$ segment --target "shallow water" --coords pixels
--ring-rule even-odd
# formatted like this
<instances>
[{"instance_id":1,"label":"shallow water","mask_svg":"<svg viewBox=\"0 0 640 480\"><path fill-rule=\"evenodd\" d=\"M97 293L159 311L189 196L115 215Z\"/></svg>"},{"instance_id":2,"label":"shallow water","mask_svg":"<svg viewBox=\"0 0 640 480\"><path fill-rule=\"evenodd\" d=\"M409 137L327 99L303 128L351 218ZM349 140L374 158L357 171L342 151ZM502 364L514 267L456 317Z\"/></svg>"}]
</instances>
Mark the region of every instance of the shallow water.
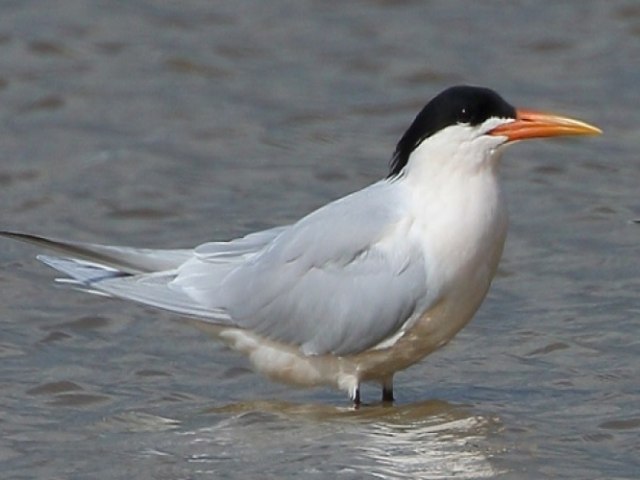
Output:
<instances>
[{"instance_id":1,"label":"shallow water","mask_svg":"<svg viewBox=\"0 0 640 480\"><path fill-rule=\"evenodd\" d=\"M3 240L0 257L0 469L3 478L354 478L637 478L640 470L639 286L640 226L629 222L640 216L638 140L640 136L640 9L635 1L530 2L390 1L150 2L9 0L0 3L0 170L2 227L85 241L164 247L189 246L292 221L316 207L383 177L394 143L426 100L446 86L460 82L491 86L516 105L567 113L600 125L606 134L598 139L574 139L519 144L506 153L503 171L512 214L511 231L498 278L476 318L449 346L396 377L398 403L392 407L370 404L354 412L340 391L288 389L253 374L244 360L168 314L52 286L53 273L33 260L34 249ZM379 398L373 386L363 391L365 401Z\"/></svg>"}]
</instances>

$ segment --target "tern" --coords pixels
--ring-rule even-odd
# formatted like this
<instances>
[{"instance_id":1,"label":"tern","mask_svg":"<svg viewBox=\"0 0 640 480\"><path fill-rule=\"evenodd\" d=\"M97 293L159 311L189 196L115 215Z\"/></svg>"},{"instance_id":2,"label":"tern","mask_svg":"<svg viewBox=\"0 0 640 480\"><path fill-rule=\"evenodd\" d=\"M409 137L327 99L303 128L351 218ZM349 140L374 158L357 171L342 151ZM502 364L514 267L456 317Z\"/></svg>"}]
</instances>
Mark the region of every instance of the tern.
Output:
<instances>
[{"instance_id":1,"label":"tern","mask_svg":"<svg viewBox=\"0 0 640 480\"><path fill-rule=\"evenodd\" d=\"M508 223L507 208L498 173L503 147L524 139L573 135L595 135L602 132L594 126L565 116L515 108L495 92L486 88L465 85L447 88L425 105L396 145L388 177L315 210L294 223L249 234L230 241L214 241L189 249L162 250L67 242L22 233L2 232L3 236L29 242L59 252L60 256L38 255L39 260L68 276L69 281L89 291L129 300L195 318L229 347L247 355L256 370L275 380L299 386L330 386L346 391L355 405L359 404L361 382L380 383L383 401L393 401L393 376L449 342L471 319L488 292L503 251Z\"/></svg>"}]
</instances>

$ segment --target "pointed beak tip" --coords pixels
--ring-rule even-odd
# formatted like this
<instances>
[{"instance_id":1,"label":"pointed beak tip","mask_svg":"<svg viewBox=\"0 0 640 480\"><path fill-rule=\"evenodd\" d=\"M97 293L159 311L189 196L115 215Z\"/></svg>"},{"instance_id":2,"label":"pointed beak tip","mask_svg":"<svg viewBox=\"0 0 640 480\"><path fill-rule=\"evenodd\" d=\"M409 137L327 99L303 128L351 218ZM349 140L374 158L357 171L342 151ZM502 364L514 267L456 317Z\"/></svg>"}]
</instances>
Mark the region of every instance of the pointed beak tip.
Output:
<instances>
[{"instance_id":1,"label":"pointed beak tip","mask_svg":"<svg viewBox=\"0 0 640 480\"><path fill-rule=\"evenodd\" d=\"M588 123L567 117L553 116L549 126L552 128L558 128L558 135L570 135L593 136L599 135L603 133L600 128Z\"/></svg>"},{"instance_id":2,"label":"pointed beak tip","mask_svg":"<svg viewBox=\"0 0 640 480\"><path fill-rule=\"evenodd\" d=\"M589 126L591 130L587 135L595 136L603 134L603 130L598 127L591 125L589 125Z\"/></svg>"}]
</instances>

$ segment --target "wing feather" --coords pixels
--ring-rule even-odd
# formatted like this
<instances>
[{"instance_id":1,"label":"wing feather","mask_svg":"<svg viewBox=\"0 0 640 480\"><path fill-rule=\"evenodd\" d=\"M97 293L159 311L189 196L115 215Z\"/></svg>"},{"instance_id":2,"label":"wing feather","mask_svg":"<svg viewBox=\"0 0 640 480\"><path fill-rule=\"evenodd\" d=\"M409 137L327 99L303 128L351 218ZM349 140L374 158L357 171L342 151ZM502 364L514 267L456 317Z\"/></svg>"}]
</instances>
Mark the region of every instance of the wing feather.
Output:
<instances>
[{"instance_id":1,"label":"wing feather","mask_svg":"<svg viewBox=\"0 0 640 480\"><path fill-rule=\"evenodd\" d=\"M119 246L111 246L76 242L64 241L27 234L7 231L0 231L1 236L29 243L59 252L68 257L81 259L107 266L123 272L132 273L150 272L175 268L185 262L193 255L192 250L176 249L172 250L148 249Z\"/></svg>"},{"instance_id":2,"label":"wing feather","mask_svg":"<svg viewBox=\"0 0 640 480\"><path fill-rule=\"evenodd\" d=\"M200 303L227 312L232 323L275 340L299 346L307 354L332 353L342 355L358 352L374 346L395 332L415 313L417 305L423 302L426 282L426 270L420 249L415 248L408 238L411 227L400 195L384 181L325 206L278 233L269 243L220 275L221 270L204 261L179 270L174 285L181 288Z\"/></svg>"},{"instance_id":3,"label":"wing feather","mask_svg":"<svg viewBox=\"0 0 640 480\"><path fill-rule=\"evenodd\" d=\"M28 235L5 232L0 234L64 252L70 258L40 257L45 263L69 275L86 288L216 323L245 328L271 339L298 346L307 354L351 354L373 347L395 333L431 301L427 287L427 270L421 248L412 241L412 223L405 200L410 197L397 184L382 181L318 209L292 225L262 231L228 242L209 242L190 250L151 250L56 241Z\"/></svg>"}]
</instances>

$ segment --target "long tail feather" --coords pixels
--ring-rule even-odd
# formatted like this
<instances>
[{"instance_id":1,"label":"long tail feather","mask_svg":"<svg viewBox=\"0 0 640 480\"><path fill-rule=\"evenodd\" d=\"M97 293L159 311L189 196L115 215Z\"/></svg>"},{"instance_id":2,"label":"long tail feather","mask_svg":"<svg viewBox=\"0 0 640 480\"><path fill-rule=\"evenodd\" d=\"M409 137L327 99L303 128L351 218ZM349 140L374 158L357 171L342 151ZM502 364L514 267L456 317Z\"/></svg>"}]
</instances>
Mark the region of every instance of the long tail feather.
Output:
<instances>
[{"instance_id":1,"label":"long tail feather","mask_svg":"<svg viewBox=\"0 0 640 480\"><path fill-rule=\"evenodd\" d=\"M0 236L19 240L62 253L63 257L44 255L37 255L38 260L69 277L57 280L88 292L121 298L214 323L228 323L229 316L222 310L208 308L199 303L178 286L170 285L176 274L177 268L193 256L193 250L153 250L59 241L28 234L0 231Z\"/></svg>"},{"instance_id":2,"label":"long tail feather","mask_svg":"<svg viewBox=\"0 0 640 480\"><path fill-rule=\"evenodd\" d=\"M29 234L5 231L0 231L1 236L33 244L47 249L56 251L71 257L86 260L117 269L122 272L131 274L152 272L175 269L191 257L193 250L165 250L143 249L129 247L111 246L74 242L63 241L41 237Z\"/></svg>"}]
</instances>

